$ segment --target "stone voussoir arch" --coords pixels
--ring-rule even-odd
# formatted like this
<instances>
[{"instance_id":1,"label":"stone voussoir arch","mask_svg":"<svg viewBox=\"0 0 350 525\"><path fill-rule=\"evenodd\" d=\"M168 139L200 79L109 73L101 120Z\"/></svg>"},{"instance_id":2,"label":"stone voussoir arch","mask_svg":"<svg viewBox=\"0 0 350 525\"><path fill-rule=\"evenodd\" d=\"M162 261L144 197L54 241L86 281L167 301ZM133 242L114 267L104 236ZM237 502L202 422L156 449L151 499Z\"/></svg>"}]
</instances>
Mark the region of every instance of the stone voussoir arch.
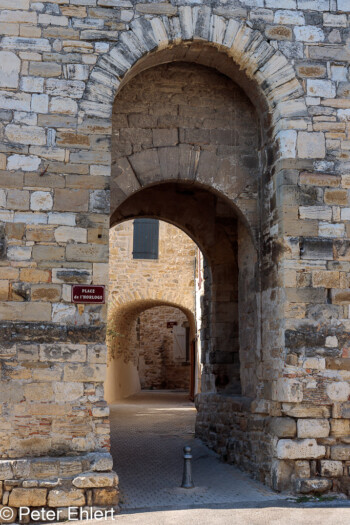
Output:
<instances>
[{"instance_id":1,"label":"stone voussoir arch","mask_svg":"<svg viewBox=\"0 0 350 525\"><path fill-rule=\"evenodd\" d=\"M80 103L82 120L103 119L110 123L115 99L120 88L138 71L157 64L156 60L162 52L195 44L212 47L220 54L225 54L229 64L232 58L232 70L239 71L256 93L264 108L264 120L268 130L268 140L275 152L274 159L294 159L296 155L297 130L294 123L298 118L307 118L307 110L302 86L297 78L294 67L282 53L267 42L260 31L253 29L244 21L233 18L216 15L210 6L181 6L177 16L141 16L132 22L128 30L120 32L119 42L98 60L89 77L84 95ZM190 145L144 150L133 157L140 169L130 164L130 159L123 157L118 159L118 165L112 179L112 196L111 211L124 202L126 198L150 184L182 178L192 181L210 181L213 187L232 201L246 218L253 231L258 231L259 219L254 199L247 199L245 189L239 195L232 186L231 179L224 176L225 184L218 182L220 178L211 175L228 172L224 162L209 152ZM208 176L208 165L212 169ZM212 65L215 69L215 60Z\"/></svg>"},{"instance_id":2,"label":"stone voussoir arch","mask_svg":"<svg viewBox=\"0 0 350 525\"><path fill-rule=\"evenodd\" d=\"M180 292L176 293L170 290L165 290L159 298L159 291L151 289L139 290L138 295L137 299L132 291L126 290L123 294L118 291L112 292L109 299L110 303L110 308L111 314L115 309L124 308L129 308L134 309L134 306L141 309L141 311L156 306L170 306L191 312L191 306L185 301L183 296Z\"/></svg>"},{"instance_id":3,"label":"stone voussoir arch","mask_svg":"<svg viewBox=\"0 0 350 525\"><path fill-rule=\"evenodd\" d=\"M122 81L139 60L152 52L164 50L169 47L198 41L215 47L232 58L233 62L243 71L247 78L253 81L263 95L272 117L273 132L274 138L280 142L284 140L283 131L294 129L289 120L298 117L305 117L307 113L304 90L297 77L293 66L283 54L270 45L260 32L248 26L247 22L230 17L225 17L214 14L210 6L181 6L178 16L141 16L132 22L128 30L121 32L118 43L98 60L90 75L83 98L79 104L85 118L111 118L114 100ZM280 155L290 159L296 156L292 148L280 151Z\"/></svg>"},{"instance_id":4,"label":"stone voussoir arch","mask_svg":"<svg viewBox=\"0 0 350 525\"><path fill-rule=\"evenodd\" d=\"M124 340L125 334L123 331L130 329L134 320L142 313L147 310L157 307L170 307L180 309L188 320L192 333L195 334L195 322L194 313L190 307L184 303L180 296L165 294L160 298L155 294L149 293L145 293L137 299L130 295L121 296L112 295L109 317L109 323L111 331L115 330L119 333L115 341L111 336L108 347L108 361L116 357L120 357L124 354L118 349L120 342L123 349L128 340ZM127 354L123 357L130 358Z\"/></svg>"}]
</instances>

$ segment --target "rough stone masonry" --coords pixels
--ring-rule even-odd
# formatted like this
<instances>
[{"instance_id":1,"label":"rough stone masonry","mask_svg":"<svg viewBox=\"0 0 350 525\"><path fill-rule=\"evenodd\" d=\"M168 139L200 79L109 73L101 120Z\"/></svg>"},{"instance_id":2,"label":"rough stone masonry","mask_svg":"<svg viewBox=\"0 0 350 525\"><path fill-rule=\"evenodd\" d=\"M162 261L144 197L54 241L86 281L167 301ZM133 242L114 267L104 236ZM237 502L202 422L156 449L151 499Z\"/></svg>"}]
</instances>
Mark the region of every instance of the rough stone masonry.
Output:
<instances>
[{"instance_id":1,"label":"rough stone masonry","mask_svg":"<svg viewBox=\"0 0 350 525\"><path fill-rule=\"evenodd\" d=\"M224 456L279 490L289 489L300 492L350 491L350 346L349 342L350 264L350 163L349 0L174 0L170 2L135 2L128 0L0 0L0 281L1 363L0 470L2 505L35 507L108 506L116 504L117 490L109 450L108 410L103 395L106 361L105 330L106 306L71 304L71 284L105 284L108 278L109 187L112 196L111 225L134 216L157 216L182 228L196 240L206 256L204 312L202 322L203 373L202 392L198 397L197 433ZM177 61L205 76L216 75L226 86L216 103L214 93L177 90L154 113L136 98L124 106L117 103L134 80L151 69ZM240 393L237 372L237 354L240 360Z\"/></svg>"}]
</instances>

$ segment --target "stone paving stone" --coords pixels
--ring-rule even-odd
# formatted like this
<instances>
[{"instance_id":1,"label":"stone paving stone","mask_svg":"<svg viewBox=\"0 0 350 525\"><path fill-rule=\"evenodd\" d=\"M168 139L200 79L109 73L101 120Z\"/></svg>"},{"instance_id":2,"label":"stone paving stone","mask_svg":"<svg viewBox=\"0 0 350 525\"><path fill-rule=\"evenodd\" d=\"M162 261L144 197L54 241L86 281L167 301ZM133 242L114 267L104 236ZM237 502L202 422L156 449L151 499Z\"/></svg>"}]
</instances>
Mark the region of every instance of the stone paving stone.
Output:
<instances>
[{"instance_id":1,"label":"stone paving stone","mask_svg":"<svg viewBox=\"0 0 350 525\"><path fill-rule=\"evenodd\" d=\"M198 439L194 437L195 416L196 412L186 393L167 391L145 391L110 406L112 456L114 460L114 469L118 474L120 482L120 503L122 512L137 509L195 507L210 504L223 504L254 501L262 503L274 500L286 501L287 497L274 492L231 465L222 462L217 454L210 450ZM182 450L185 445L191 445L193 454L192 466L195 489L191 490L181 489L183 459Z\"/></svg>"}]
</instances>

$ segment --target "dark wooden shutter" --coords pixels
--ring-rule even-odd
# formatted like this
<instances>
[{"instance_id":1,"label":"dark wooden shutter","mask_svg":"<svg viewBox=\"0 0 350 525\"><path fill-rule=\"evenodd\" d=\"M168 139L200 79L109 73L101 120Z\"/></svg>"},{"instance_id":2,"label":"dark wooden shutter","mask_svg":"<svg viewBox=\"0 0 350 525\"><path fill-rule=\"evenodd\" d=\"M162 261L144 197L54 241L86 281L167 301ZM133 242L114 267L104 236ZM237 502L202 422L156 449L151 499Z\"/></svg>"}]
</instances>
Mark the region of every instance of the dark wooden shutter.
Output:
<instances>
[{"instance_id":1,"label":"dark wooden shutter","mask_svg":"<svg viewBox=\"0 0 350 525\"><path fill-rule=\"evenodd\" d=\"M133 259L158 259L159 231L159 221L152 219L135 219L134 222L133 249Z\"/></svg>"}]
</instances>

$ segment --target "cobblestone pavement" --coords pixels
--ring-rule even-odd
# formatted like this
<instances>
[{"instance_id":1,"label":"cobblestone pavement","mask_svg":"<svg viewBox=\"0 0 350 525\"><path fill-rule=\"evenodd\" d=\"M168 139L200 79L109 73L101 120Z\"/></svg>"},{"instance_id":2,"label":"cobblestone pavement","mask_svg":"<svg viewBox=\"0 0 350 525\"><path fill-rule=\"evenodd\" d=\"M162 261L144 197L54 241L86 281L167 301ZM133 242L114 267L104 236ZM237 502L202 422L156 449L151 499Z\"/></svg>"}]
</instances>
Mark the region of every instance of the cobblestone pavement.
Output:
<instances>
[{"instance_id":1,"label":"cobblestone pavement","mask_svg":"<svg viewBox=\"0 0 350 525\"><path fill-rule=\"evenodd\" d=\"M277 494L231 465L223 463L215 453L207 448L200 440L194 438L195 410L193 403L189 402L186 394L163 391L156 392L143 392L111 406L111 436L114 467L120 478L121 502L122 511L141 509L176 509L202 507L208 505L223 505L248 506L254 503L263 506L269 502L286 502L287 496ZM193 455L193 477L196 489L180 489L183 462L182 450L185 445L191 445Z\"/></svg>"}]
</instances>

